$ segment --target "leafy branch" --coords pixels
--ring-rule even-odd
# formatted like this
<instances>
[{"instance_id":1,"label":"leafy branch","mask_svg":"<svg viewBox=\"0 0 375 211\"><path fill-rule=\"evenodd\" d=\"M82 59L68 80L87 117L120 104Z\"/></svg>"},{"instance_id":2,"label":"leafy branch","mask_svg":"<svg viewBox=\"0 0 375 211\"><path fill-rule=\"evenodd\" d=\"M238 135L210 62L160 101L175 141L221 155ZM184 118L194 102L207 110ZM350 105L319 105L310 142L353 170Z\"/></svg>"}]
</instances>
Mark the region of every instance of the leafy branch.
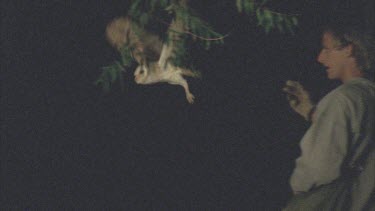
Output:
<instances>
[{"instance_id":1,"label":"leafy branch","mask_svg":"<svg viewBox=\"0 0 375 211\"><path fill-rule=\"evenodd\" d=\"M121 91L122 90L124 90L124 87L123 72L125 72L127 67L130 67L132 60L133 60L131 52L131 49L127 47L123 47L120 52L121 57L121 61L115 61L110 65L103 67L102 68L102 72L99 77L94 83L98 86L101 86L106 93L110 90L111 83L112 84L119 79Z\"/></svg>"},{"instance_id":2,"label":"leafy branch","mask_svg":"<svg viewBox=\"0 0 375 211\"><path fill-rule=\"evenodd\" d=\"M265 6L268 0L263 0L260 3L255 0L236 0L236 6L239 12L243 12L249 15L252 15L256 20L259 26L264 27L266 33L269 33L272 29L276 28L282 33L286 31L286 30L292 34L294 34L294 29L298 24L298 18L299 14L294 14L277 12L272 10Z\"/></svg>"},{"instance_id":3,"label":"leafy branch","mask_svg":"<svg viewBox=\"0 0 375 211\"><path fill-rule=\"evenodd\" d=\"M200 43L208 50L212 44L224 44L224 38L229 35L223 35L217 32L206 22L201 19L191 8L187 6L187 0L133 0L127 14L136 24L132 24L132 28L135 33L140 35L142 30L157 21L170 27L170 20L173 19L181 21L184 27L180 30L169 29L164 33L165 43L174 37L173 33L178 34L178 42L175 42L175 49L172 61L176 66L187 67L188 59L188 42L192 41ZM263 27L267 34L274 29L278 29L281 33L288 32L294 35L294 30L298 23L298 14L290 14L275 11L265 6L268 0L233 0L236 4L237 9L239 13L244 13L256 21L259 26ZM123 89L123 73L130 65L133 59L131 54L132 50L128 46L124 46L121 50L121 61L115 61L110 65L102 68L103 70L95 84L102 86L105 91L109 90L111 84L118 80L120 81L121 89Z\"/></svg>"}]
</instances>

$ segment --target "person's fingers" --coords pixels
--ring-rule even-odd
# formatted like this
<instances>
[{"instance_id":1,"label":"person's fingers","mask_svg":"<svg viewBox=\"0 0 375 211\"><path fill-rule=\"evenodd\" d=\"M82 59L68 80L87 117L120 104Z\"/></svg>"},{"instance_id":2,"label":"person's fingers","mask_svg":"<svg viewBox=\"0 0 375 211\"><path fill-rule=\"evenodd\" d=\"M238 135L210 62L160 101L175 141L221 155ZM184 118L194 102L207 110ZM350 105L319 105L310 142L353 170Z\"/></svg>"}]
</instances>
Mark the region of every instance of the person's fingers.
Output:
<instances>
[{"instance_id":1,"label":"person's fingers","mask_svg":"<svg viewBox=\"0 0 375 211\"><path fill-rule=\"evenodd\" d=\"M294 107L296 106L300 103L297 97L293 95L288 94L287 97L288 103L289 101L290 106Z\"/></svg>"},{"instance_id":2,"label":"person's fingers","mask_svg":"<svg viewBox=\"0 0 375 211\"><path fill-rule=\"evenodd\" d=\"M296 109L297 105L298 107L299 101L295 99L293 99L289 101L290 106L294 109Z\"/></svg>"},{"instance_id":3,"label":"person's fingers","mask_svg":"<svg viewBox=\"0 0 375 211\"><path fill-rule=\"evenodd\" d=\"M299 89L298 91L295 87L291 86L285 86L282 90L288 94L294 95L296 96L300 95Z\"/></svg>"},{"instance_id":4,"label":"person's fingers","mask_svg":"<svg viewBox=\"0 0 375 211\"><path fill-rule=\"evenodd\" d=\"M286 86L294 87L296 90L304 90L303 86L297 81L288 80L286 83Z\"/></svg>"},{"instance_id":5,"label":"person's fingers","mask_svg":"<svg viewBox=\"0 0 375 211\"><path fill-rule=\"evenodd\" d=\"M291 86L295 87L301 84L297 81L288 80L286 83L287 86Z\"/></svg>"}]
</instances>

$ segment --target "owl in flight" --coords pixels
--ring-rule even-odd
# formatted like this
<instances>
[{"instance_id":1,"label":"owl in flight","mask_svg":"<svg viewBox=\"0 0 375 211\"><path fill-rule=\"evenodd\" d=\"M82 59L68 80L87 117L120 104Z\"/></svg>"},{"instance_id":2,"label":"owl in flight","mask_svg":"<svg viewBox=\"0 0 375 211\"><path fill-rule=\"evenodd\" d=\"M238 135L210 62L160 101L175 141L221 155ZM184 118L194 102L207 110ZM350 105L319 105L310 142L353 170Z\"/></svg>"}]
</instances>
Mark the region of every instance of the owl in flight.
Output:
<instances>
[{"instance_id":1,"label":"owl in flight","mask_svg":"<svg viewBox=\"0 0 375 211\"><path fill-rule=\"evenodd\" d=\"M176 43L180 41L180 37L184 30L184 26L181 21L172 20L167 32L170 41L163 43L158 36L148 32L138 26L127 17L121 17L115 19L107 25L106 32L107 39L113 47L120 51L123 46L130 47L132 56L136 61L139 64L134 73L134 79L137 84L145 85L165 82L174 85L181 85L184 89L187 101L191 104L194 102L194 95L190 92L188 83L182 76L193 77L199 77L200 75L196 72L191 70L176 66L170 61L174 55Z\"/></svg>"}]
</instances>

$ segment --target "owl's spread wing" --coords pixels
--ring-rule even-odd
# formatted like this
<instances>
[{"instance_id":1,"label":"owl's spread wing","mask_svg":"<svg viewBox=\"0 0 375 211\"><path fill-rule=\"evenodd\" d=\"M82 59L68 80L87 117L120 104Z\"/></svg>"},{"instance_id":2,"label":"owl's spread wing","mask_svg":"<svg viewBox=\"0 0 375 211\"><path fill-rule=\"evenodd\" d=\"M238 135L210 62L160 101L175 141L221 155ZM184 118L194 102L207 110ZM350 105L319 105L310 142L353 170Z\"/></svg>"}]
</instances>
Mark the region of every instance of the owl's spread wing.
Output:
<instances>
[{"instance_id":1,"label":"owl's spread wing","mask_svg":"<svg viewBox=\"0 0 375 211\"><path fill-rule=\"evenodd\" d=\"M169 59L174 56L175 46L176 48L176 43L181 39L181 35L183 31L184 27L184 26L181 20L177 20L173 19L168 29L168 42L163 44L163 45L160 57L158 61L159 66L160 68L165 70Z\"/></svg>"}]
</instances>

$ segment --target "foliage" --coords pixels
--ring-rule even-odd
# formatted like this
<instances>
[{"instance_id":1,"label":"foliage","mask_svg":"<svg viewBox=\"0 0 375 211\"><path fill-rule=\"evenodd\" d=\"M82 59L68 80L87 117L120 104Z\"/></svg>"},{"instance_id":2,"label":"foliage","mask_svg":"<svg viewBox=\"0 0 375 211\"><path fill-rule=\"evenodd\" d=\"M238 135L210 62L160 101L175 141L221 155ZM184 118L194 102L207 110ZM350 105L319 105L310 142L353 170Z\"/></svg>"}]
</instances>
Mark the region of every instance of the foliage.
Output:
<instances>
[{"instance_id":1,"label":"foliage","mask_svg":"<svg viewBox=\"0 0 375 211\"><path fill-rule=\"evenodd\" d=\"M172 63L177 66L185 67L189 66L188 61L187 47L189 42L193 41L201 43L206 49L210 48L212 44L223 44L225 36L215 31L193 11L194 10L186 5L188 0L133 0L127 15L142 28L146 28L156 22L162 23L168 27L171 19L179 20L183 23L185 31L173 31L171 28L161 35L165 42L169 42L174 33L179 34L179 41L175 43L175 47L174 58L172 58ZM293 34L293 29L298 23L297 15L285 14L273 11L266 7L267 0L232 0L236 1L236 5L238 12L247 14L250 19L255 20L258 25L264 28L265 32L268 33L273 29L277 29L283 33L287 31ZM130 64L132 60L130 50L132 49L124 48L121 52L121 62L116 61L111 66L103 67L103 71L96 83L102 86L104 90L109 90L110 85L118 79L122 84L122 73Z\"/></svg>"},{"instance_id":2,"label":"foliage","mask_svg":"<svg viewBox=\"0 0 375 211\"><path fill-rule=\"evenodd\" d=\"M276 28L281 32L285 32L286 30L291 33L294 34L293 28L298 25L298 21L297 14L287 14L276 12L266 7L267 0L258 1L254 0L236 0L236 6L239 12L243 12L256 18L258 25L264 27L265 32L268 33L273 29Z\"/></svg>"},{"instance_id":3,"label":"foliage","mask_svg":"<svg viewBox=\"0 0 375 211\"><path fill-rule=\"evenodd\" d=\"M122 78L122 72L124 69L124 67L117 61L112 64L108 66L102 67L102 72L98 79L95 81L95 85L101 86L105 92L108 92L110 89L111 84L113 84L118 78L119 80L122 88L123 81Z\"/></svg>"},{"instance_id":4,"label":"foliage","mask_svg":"<svg viewBox=\"0 0 375 211\"><path fill-rule=\"evenodd\" d=\"M196 41L198 40L208 49L212 43L222 44L224 36L220 33L216 32L193 11L193 9L179 4L175 1L167 0L158 1L160 0L134 0L133 3L128 12L128 14L132 19L136 21L143 27L147 26L150 21L155 19L169 26L169 21L165 20L161 16L165 12L173 16L173 18L182 21L187 30L182 32L174 31L183 35L189 35L182 38L186 39L190 36ZM168 41L168 36L166 36L166 41Z\"/></svg>"},{"instance_id":5,"label":"foliage","mask_svg":"<svg viewBox=\"0 0 375 211\"><path fill-rule=\"evenodd\" d=\"M124 89L123 82L123 72L127 70L125 68L130 67L132 60L131 49L125 46L121 49L120 53L121 55L121 61L114 61L111 65L103 67L102 68L102 72L98 79L95 82L95 84L102 87L105 92L108 92L110 89L111 83L112 85L115 81L119 80L121 89L122 91Z\"/></svg>"}]
</instances>

